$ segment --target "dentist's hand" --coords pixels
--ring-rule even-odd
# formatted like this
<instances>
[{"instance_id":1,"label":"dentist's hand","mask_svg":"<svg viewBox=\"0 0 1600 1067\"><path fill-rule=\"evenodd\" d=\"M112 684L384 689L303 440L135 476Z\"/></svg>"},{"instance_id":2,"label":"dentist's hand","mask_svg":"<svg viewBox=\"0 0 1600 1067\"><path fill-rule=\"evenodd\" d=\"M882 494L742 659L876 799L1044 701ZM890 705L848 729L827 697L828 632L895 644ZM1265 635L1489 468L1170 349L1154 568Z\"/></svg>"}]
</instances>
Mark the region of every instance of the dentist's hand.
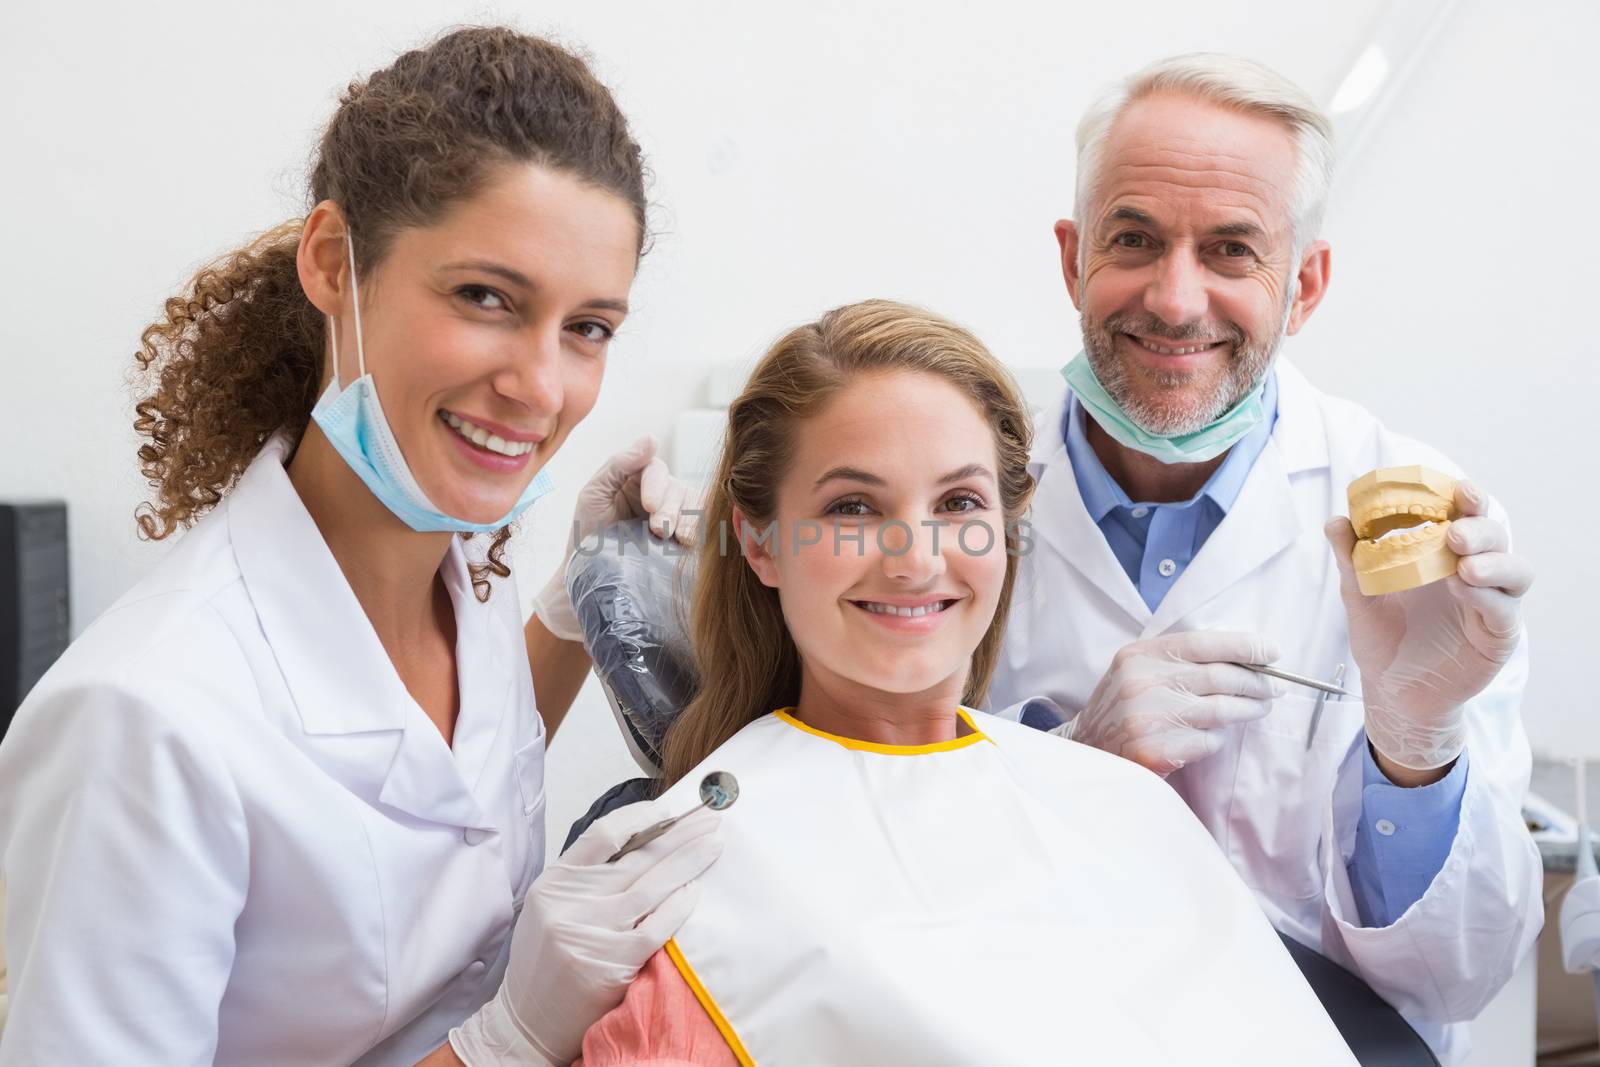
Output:
<instances>
[{"instance_id":1,"label":"dentist's hand","mask_svg":"<svg viewBox=\"0 0 1600 1067\"><path fill-rule=\"evenodd\" d=\"M673 936L691 913L698 893L694 880L721 856L718 814L704 809L680 821L662 836L611 864L605 862L630 835L667 816L655 803L629 805L596 822L530 888L513 934L506 974L498 994L448 1036L452 1049L466 1067L565 1067L578 1057L587 1028L618 1004L642 965Z\"/></svg>"},{"instance_id":2,"label":"dentist's hand","mask_svg":"<svg viewBox=\"0 0 1600 1067\"><path fill-rule=\"evenodd\" d=\"M1527 560L1510 552L1509 533L1502 523L1488 516L1490 498L1472 483L1460 481L1454 499L1460 516L1447 530L1447 545L1461 557L1456 574L1419 588L1370 597L1361 594L1351 557L1356 538L1349 519L1337 516L1324 527L1340 573L1341 596L1347 613L1351 652L1361 672L1367 736L1377 753L1405 770L1417 772L1443 768L1460 755L1466 740L1464 703L1484 689L1512 655L1522 635L1521 600L1534 578Z\"/></svg>"},{"instance_id":3,"label":"dentist's hand","mask_svg":"<svg viewBox=\"0 0 1600 1067\"><path fill-rule=\"evenodd\" d=\"M1220 749L1224 727L1264 717L1270 710L1272 698L1284 692L1280 682L1237 665L1242 662L1268 665L1280 655L1275 645L1259 635L1219 631L1173 633L1132 643L1117 652L1085 709L1055 733L1132 760L1163 776Z\"/></svg>"},{"instance_id":4,"label":"dentist's hand","mask_svg":"<svg viewBox=\"0 0 1600 1067\"><path fill-rule=\"evenodd\" d=\"M579 493L566 551L555 571L534 602L534 611L553 635L565 641L582 641L582 628L566 588L566 571L580 540L597 537L609 524L633 518L647 518L650 530L658 536L671 538L691 547L697 538L701 492L671 475L665 462L658 457L655 437L643 437L605 462Z\"/></svg>"}]
</instances>

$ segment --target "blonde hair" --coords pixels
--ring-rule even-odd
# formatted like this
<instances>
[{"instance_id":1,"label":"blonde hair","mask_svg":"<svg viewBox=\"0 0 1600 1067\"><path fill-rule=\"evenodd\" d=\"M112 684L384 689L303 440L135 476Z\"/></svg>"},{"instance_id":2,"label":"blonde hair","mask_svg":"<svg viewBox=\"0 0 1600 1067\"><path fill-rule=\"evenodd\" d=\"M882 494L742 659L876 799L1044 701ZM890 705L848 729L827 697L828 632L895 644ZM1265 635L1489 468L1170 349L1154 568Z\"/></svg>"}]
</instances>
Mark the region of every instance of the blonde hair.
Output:
<instances>
[{"instance_id":1,"label":"blonde hair","mask_svg":"<svg viewBox=\"0 0 1600 1067\"><path fill-rule=\"evenodd\" d=\"M1025 512L1034 484L1026 468L1032 424L1024 400L1009 373L969 331L928 312L892 301L874 300L840 307L782 337L761 359L730 409L720 462L708 496L689 624L701 685L663 743L665 781L677 781L750 721L799 700L800 656L785 623L776 590L761 583L739 551L725 551L720 531L731 531L734 508L760 527L776 518L778 492L800 424L823 409L849 382L865 374L908 372L939 376L970 397L991 427L997 454L1000 501L1005 521L1006 570L995 616L972 656L962 702L981 703L996 664L1021 549L1017 522Z\"/></svg>"},{"instance_id":2,"label":"blonde hair","mask_svg":"<svg viewBox=\"0 0 1600 1067\"><path fill-rule=\"evenodd\" d=\"M1335 155L1331 120L1302 88L1261 63L1238 56L1196 52L1161 59L1111 86L1086 110L1077 129L1077 174L1074 212L1080 225L1087 223L1097 189L1103 146L1117 118L1136 100L1161 92L1183 93L1219 105L1281 122L1295 139L1298 166L1290 196L1297 252L1318 236L1332 179Z\"/></svg>"}]
</instances>

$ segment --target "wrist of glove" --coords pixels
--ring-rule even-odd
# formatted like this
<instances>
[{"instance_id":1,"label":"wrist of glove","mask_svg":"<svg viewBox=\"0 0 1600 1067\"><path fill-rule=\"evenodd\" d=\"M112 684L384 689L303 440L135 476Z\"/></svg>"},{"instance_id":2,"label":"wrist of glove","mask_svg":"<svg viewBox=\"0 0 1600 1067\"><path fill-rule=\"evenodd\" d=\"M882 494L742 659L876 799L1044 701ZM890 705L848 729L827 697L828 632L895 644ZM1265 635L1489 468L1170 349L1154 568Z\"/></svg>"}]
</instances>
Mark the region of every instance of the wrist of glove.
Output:
<instances>
[{"instance_id":1,"label":"wrist of glove","mask_svg":"<svg viewBox=\"0 0 1600 1067\"><path fill-rule=\"evenodd\" d=\"M557 1061L518 1023L515 1013L509 1008L507 990L502 986L496 996L462 1024L449 1032L449 1043L458 1058L468 1067L564 1067L572 1061Z\"/></svg>"},{"instance_id":2,"label":"wrist of glove","mask_svg":"<svg viewBox=\"0 0 1600 1067\"><path fill-rule=\"evenodd\" d=\"M697 897L696 879L721 855L720 815L703 809L679 821L664 834L611 864L606 861L629 837L667 815L657 803L631 804L597 821L530 887L512 937L505 977L496 997L450 1034L451 1047L468 1067L516 1067L571 1064L579 1055L587 1029L618 1004L641 967L686 921Z\"/></svg>"},{"instance_id":3,"label":"wrist of glove","mask_svg":"<svg viewBox=\"0 0 1600 1067\"><path fill-rule=\"evenodd\" d=\"M546 584L534 599L533 611L552 635L563 641L581 641L584 637L582 626L567 588L566 571L573 554L569 552Z\"/></svg>"},{"instance_id":4,"label":"wrist of glove","mask_svg":"<svg viewBox=\"0 0 1600 1067\"><path fill-rule=\"evenodd\" d=\"M1426 722L1418 722L1409 716L1370 701L1365 708L1365 727L1368 740L1375 750L1394 763L1409 770L1428 771L1445 766L1458 758L1466 746L1466 718L1464 705L1458 705L1441 716Z\"/></svg>"}]
</instances>

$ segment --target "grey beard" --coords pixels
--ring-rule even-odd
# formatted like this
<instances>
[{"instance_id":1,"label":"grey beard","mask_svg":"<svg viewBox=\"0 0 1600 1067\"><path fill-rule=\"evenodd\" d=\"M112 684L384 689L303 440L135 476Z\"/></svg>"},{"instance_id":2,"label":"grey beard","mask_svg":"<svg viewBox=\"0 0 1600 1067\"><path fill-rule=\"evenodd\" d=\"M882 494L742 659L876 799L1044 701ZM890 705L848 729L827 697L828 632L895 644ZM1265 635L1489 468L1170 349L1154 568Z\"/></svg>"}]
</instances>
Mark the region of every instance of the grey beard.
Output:
<instances>
[{"instance_id":1,"label":"grey beard","mask_svg":"<svg viewBox=\"0 0 1600 1067\"><path fill-rule=\"evenodd\" d=\"M1132 421L1148 434L1175 436L1198 432L1218 419L1252 391L1264 376L1285 334L1293 299L1287 301L1278 328L1268 337L1254 343L1240 328L1230 324L1220 331L1194 324L1173 328L1150 314L1114 313L1101 322L1086 317L1081 321L1085 350L1096 378ZM1193 385L1186 374L1148 374L1166 394L1142 399L1132 385L1132 377L1114 349L1117 335L1129 332L1179 345L1225 341L1231 345L1225 372L1197 397L1183 387Z\"/></svg>"}]
</instances>

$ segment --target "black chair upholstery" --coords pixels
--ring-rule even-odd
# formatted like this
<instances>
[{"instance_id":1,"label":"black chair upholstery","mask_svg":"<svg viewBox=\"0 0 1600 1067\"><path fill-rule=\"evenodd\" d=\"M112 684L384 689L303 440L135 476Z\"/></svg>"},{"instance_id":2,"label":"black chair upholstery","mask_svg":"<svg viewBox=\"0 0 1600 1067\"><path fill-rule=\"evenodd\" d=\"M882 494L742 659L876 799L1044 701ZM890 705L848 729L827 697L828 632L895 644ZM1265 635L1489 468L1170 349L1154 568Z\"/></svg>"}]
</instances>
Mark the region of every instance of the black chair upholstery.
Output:
<instances>
[{"instance_id":1,"label":"black chair upholstery","mask_svg":"<svg viewBox=\"0 0 1600 1067\"><path fill-rule=\"evenodd\" d=\"M1326 957L1280 933L1283 943L1362 1067L1439 1067L1439 1062L1429 1047L1394 1008L1376 994L1362 979Z\"/></svg>"}]
</instances>

